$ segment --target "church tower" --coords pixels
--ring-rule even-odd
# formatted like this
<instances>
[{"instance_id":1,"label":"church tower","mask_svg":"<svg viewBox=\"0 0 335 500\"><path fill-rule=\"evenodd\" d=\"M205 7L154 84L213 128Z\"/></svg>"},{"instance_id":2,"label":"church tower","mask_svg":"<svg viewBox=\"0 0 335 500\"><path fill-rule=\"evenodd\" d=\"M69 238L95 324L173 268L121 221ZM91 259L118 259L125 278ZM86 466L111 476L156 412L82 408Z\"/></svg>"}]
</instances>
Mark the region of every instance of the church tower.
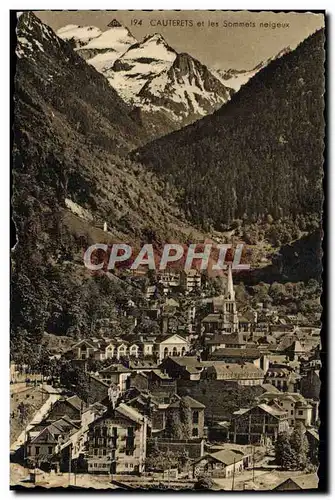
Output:
<instances>
[{"instance_id":1,"label":"church tower","mask_svg":"<svg viewBox=\"0 0 335 500\"><path fill-rule=\"evenodd\" d=\"M238 331L238 317L235 298L235 294L233 285L232 270L232 265L228 263L228 276L226 290L224 297L223 304L223 320L224 324L223 327L225 331L233 333Z\"/></svg>"}]
</instances>

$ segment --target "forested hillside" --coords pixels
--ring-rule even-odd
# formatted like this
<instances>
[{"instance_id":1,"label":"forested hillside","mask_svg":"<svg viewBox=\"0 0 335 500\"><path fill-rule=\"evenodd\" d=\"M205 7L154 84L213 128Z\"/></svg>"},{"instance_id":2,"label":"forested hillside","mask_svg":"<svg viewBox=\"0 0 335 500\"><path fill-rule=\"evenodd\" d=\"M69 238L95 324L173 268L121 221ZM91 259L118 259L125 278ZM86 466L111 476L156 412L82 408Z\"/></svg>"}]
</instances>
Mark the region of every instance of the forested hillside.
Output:
<instances>
[{"instance_id":1,"label":"forested hillside","mask_svg":"<svg viewBox=\"0 0 335 500\"><path fill-rule=\"evenodd\" d=\"M237 219L254 222L268 214L277 219L315 214L319 219L322 203L322 183L324 123L324 106L323 102L324 84L324 31L320 30L301 43L295 50L272 62L255 76L217 112L183 129L146 145L132 153L132 157L160 173L179 189L181 205L197 224L223 229Z\"/></svg>"},{"instance_id":2,"label":"forested hillside","mask_svg":"<svg viewBox=\"0 0 335 500\"><path fill-rule=\"evenodd\" d=\"M18 42L15 81L15 100L13 132L13 191L12 202L18 242L12 255L11 355L25 361L36 355L44 332L74 336L85 335L94 328L96 319L105 318L116 321L114 330L122 326L116 320L117 309L130 298L141 300L141 289L125 284L111 276L92 276L83 266L83 253L92 243L109 243L117 241L137 243L151 239L175 238L180 241L186 240L193 228L185 221L185 216L175 203L172 190L152 173L122 157L121 153L137 144L146 137L144 129L132 119L130 109L119 97L104 77L72 51L71 46L57 37L54 32L31 13L27 12L20 17L17 29ZM108 232L103 231L104 221L108 226Z\"/></svg>"}]
</instances>

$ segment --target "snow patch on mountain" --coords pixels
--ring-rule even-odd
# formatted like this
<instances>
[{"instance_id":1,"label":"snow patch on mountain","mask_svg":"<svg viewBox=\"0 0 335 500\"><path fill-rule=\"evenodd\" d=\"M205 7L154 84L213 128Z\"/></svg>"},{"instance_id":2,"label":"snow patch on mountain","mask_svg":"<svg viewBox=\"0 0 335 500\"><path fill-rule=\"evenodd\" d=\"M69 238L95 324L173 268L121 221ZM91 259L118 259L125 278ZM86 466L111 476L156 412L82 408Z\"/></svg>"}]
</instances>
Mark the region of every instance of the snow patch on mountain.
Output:
<instances>
[{"instance_id":1,"label":"snow patch on mountain","mask_svg":"<svg viewBox=\"0 0 335 500\"><path fill-rule=\"evenodd\" d=\"M223 70L217 69L213 69L212 72L223 84L232 89L236 92L241 88L241 86L247 83L249 79L253 77L260 69L256 69L245 71Z\"/></svg>"},{"instance_id":2,"label":"snow patch on mountain","mask_svg":"<svg viewBox=\"0 0 335 500\"><path fill-rule=\"evenodd\" d=\"M208 69L207 67L186 53L178 54L171 67L155 77L151 78L139 93L142 105L146 109L154 109L160 106L168 107L178 121L183 121L188 118L192 121L214 111L216 109L229 100L231 91L224 86Z\"/></svg>"},{"instance_id":3,"label":"snow patch on mountain","mask_svg":"<svg viewBox=\"0 0 335 500\"><path fill-rule=\"evenodd\" d=\"M103 32L100 36L95 38L88 43L84 48L88 50L91 49L112 49L117 52L122 53L126 51L130 45L134 44L136 40L130 33L128 29L123 27L115 27Z\"/></svg>"},{"instance_id":4,"label":"snow patch on mountain","mask_svg":"<svg viewBox=\"0 0 335 500\"><path fill-rule=\"evenodd\" d=\"M100 29L93 26L86 27L74 25L68 25L59 29L57 33L60 38L74 42L74 47L82 57L98 71L102 73L110 69L113 65L115 60L121 56L129 47L138 42L131 34L127 28L121 26L117 27L113 27L103 32Z\"/></svg>"},{"instance_id":5,"label":"snow patch on mountain","mask_svg":"<svg viewBox=\"0 0 335 500\"><path fill-rule=\"evenodd\" d=\"M161 35L157 34L144 38L143 42L134 44L119 58L115 62L112 68L104 74L110 83L126 101L134 103L139 102L138 95L141 90L148 81L150 79L168 69L176 58L177 54L166 42Z\"/></svg>"},{"instance_id":6,"label":"snow patch on mountain","mask_svg":"<svg viewBox=\"0 0 335 500\"><path fill-rule=\"evenodd\" d=\"M80 47L88 43L102 34L102 31L98 28L94 26L81 26L70 24L63 27L58 30L57 34L61 39L66 40L73 40L76 47Z\"/></svg>"},{"instance_id":7,"label":"snow patch on mountain","mask_svg":"<svg viewBox=\"0 0 335 500\"><path fill-rule=\"evenodd\" d=\"M261 70L267 66L270 62L279 58L291 51L291 47L285 47L278 53L274 56L269 58L266 60L261 62L253 68L248 70L242 70L230 69L226 70L222 69L212 69L213 74L225 85L232 89L236 92L244 85L254 76Z\"/></svg>"}]
</instances>

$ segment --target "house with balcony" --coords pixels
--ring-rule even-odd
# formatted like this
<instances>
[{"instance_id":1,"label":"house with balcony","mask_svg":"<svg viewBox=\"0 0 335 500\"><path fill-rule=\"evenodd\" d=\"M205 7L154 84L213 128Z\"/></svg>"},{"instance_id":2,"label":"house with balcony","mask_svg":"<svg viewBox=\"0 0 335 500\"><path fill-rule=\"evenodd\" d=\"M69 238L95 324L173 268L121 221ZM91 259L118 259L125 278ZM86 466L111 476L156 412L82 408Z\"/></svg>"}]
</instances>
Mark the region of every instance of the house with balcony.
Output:
<instances>
[{"instance_id":1,"label":"house with balcony","mask_svg":"<svg viewBox=\"0 0 335 500\"><path fill-rule=\"evenodd\" d=\"M124 403L120 403L114 410L111 405L105 414L90 424L88 434L88 472L94 474L138 474L144 472L146 453L147 429L147 417L142 415L134 408Z\"/></svg>"},{"instance_id":2,"label":"house with balcony","mask_svg":"<svg viewBox=\"0 0 335 500\"><path fill-rule=\"evenodd\" d=\"M288 416L288 412L276 405L269 405L262 403L249 408L242 408L232 414L231 423L228 433L228 439L232 442L240 444L264 444L262 445L272 444L276 441L278 434L289 429Z\"/></svg>"}]
</instances>

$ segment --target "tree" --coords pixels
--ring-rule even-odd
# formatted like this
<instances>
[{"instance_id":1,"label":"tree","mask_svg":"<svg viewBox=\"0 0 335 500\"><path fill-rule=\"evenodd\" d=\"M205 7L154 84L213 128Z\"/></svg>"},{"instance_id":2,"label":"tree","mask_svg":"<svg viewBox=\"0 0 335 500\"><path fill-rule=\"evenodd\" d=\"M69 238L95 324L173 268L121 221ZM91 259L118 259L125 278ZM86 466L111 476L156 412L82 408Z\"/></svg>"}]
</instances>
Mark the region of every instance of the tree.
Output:
<instances>
[{"instance_id":1,"label":"tree","mask_svg":"<svg viewBox=\"0 0 335 500\"><path fill-rule=\"evenodd\" d=\"M275 457L276 463L284 469L288 470L292 470L294 467L294 459L293 452L291 444L291 440L289 432L285 431L286 432L279 433L275 446Z\"/></svg>"},{"instance_id":2,"label":"tree","mask_svg":"<svg viewBox=\"0 0 335 500\"><path fill-rule=\"evenodd\" d=\"M170 438L178 440L181 439L187 439L191 438L192 434L192 411L187 401L183 396L179 402L178 408L171 408L167 415L166 426L166 431Z\"/></svg>"},{"instance_id":3,"label":"tree","mask_svg":"<svg viewBox=\"0 0 335 500\"><path fill-rule=\"evenodd\" d=\"M305 470L309 465L308 451L309 447L303 424L299 423L294 428L293 432L289 433L288 431L279 434L275 446L275 451L276 463L286 470Z\"/></svg>"},{"instance_id":4,"label":"tree","mask_svg":"<svg viewBox=\"0 0 335 500\"><path fill-rule=\"evenodd\" d=\"M213 486L213 480L208 476L202 476L201 478L200 476L194 486L194 489L199 490L204 490L211 489Z\"/></svg>"},{"instance_id":5,"label":"tree","mask_svg":"<svg viewBox=\"0 0 335 500\"><path fill-rule=\"evenodd\" d=\"M285 285L275 282L270 286L269 293L270 297L277 303L283 301L284 298L285 300Z\"/></svg>"},{"instance_id":6,"label":"tree","mask_svg":"<svg viewBox=\"0 0 335 500\"><path fill-rule=\"evenodd\" d=\"M303 470L307 468L309 461L308 456L309 446L304 427L302 423L297 423L292 434L291 439L291 444L294 455L295 461L295 468L298 470Z\"/></svg>"},{"instance_id":7,"label":"tree","mask_svg":"<svg viewBox=\"0 0 335 500\"><path fill-rule=\"evenodd\" d=\"M18 405L19 416L20 422L23 423L27 420L29 412L29 405L22 402Z\"/></svg>"},{"instance_id":8,"label":"tree","mask_svg":"<svg viewBox=\"0 0 335 500\"><path fill-rule=\"evenodd\" d=\"M179 440L184 438L184 429L182 424L180 418L179 410L174 408L175 409L170 409L170 410L167 415L166 424L166 431L169 437L176 440Z\"/></svg>"},{"instance_id":9,"label":"tree","mask_svg":"<svg viewBox=\"0 0 335 500\"><path fill-rule=\"evenodd\" d=\"M146 469L161 470L165 470L178 467L180 461L183 457L178 453L173 452L168 450L163 451L155 447L147 455L145 463L146 465Z\"/></svg>"},{"instance_id":10,"label":"tree","mask_svg":"<svg viewBox=\"0 0 335 500\"><path fill-rule=\"evenodd\" d=\"M89 394L89 386L88 377L86 373L80 367L74 366L70 363L64 363L64 364L60 373L60 384L69 390L76 393L80 398L87 402Z\"/></svg>"},{"instance_id":11,"label":"tree","mask_svg":"<svg viewBox=\"0 0 335 500\"><path fill-rule=\"evenodd\" d=\"M192 435L192 411L190 407L185 398L182 398L179 405L180 421L182 426L183 438L186 439L190 439Z\"/></svg>"}]
</instances>

